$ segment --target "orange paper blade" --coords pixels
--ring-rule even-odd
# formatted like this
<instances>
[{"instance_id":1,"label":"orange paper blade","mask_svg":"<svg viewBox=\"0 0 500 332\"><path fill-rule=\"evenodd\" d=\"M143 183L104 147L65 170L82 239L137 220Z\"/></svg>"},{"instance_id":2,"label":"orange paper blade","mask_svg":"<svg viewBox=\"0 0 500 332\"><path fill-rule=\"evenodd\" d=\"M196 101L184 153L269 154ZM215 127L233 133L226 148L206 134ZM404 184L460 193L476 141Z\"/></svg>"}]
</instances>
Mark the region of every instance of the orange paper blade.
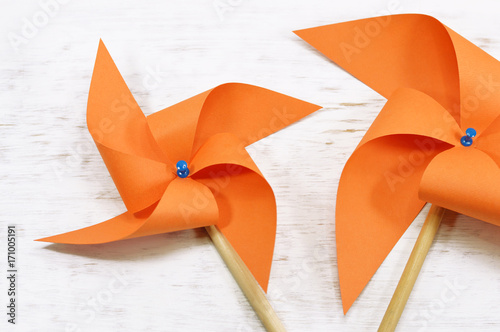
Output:
<instances>
[{"instance_id":1,"label":"orange paper blade","mask_svg":"<svg viewBox=\"0 0 500 332\"><path fill-rule=\"evenodd\" d=\"M156 205L137 213L128 212L104 222L78 230L50 237L39 239L39 241L73 244L97 244L138 237L182 230L188 228L202 227L215 224L218 220L218 207L211 191L203 184L189 178L187 179L175 179L170 182L161 199Z\"/></svg>"},{"instance_id":2,"label":"orange paper blade","mask_svg":"<svg viewBox=\"0 0 500 332\"><path fill-rule=\"evenodd\" d=\"M477 149L458 146L436 156L432 161L422 177L419 193L419 197L424 200L463 214L470 215L493 224L500 226L500 170L497 164L485 153Z\"/></svg>"}]
</instances>

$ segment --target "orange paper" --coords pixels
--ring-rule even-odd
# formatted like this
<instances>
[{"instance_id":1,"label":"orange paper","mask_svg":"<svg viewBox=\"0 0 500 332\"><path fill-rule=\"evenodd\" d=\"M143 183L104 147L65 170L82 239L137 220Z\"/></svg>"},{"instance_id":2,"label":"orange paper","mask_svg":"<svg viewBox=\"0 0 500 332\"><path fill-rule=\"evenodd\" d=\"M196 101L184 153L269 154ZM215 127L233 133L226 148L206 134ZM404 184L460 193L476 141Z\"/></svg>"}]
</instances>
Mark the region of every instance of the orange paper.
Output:
<instances>
[{"instance_id":1,"label":"orange paper","mask_svg":"<svg viewBox=\"0 0 500 332\"><path fill-rule=\"evenodd\" d=\"M82 229L41 239L40 241L75 244L94 244L212 225L216 225L229 241L253 274L263 289L267 289L274 247L276 227L276 204L273 191L245 149L246 146L290 124L315 111L321 107L255 86L234 83L224 84L146 117L137 104L101 40L99 47L89 93L87 116L88 128L126 206L128 211L107 221ZM185 179L177 176L176 163L180 160L187 161L190 174Z\"/></svg>"},{"instance_id":2,"label":"orange paper","mask_svg":"<svg viewBox=\"0 0 500 332\"><path fill-rule=\"evenodd\" d=\"M406 14L372 18L296 31L298 35L340 66L384 96L388 101L346 164L339 183L336 210L336 234L339 276L344 312L348 310L398 240L417 215L425 203L429 202L500 226L500 63L489 55L432 17L415 14ZM467 128L474 128L477 132L472 145L465 148L460 141Z\"/></svg>"}]
</instances>

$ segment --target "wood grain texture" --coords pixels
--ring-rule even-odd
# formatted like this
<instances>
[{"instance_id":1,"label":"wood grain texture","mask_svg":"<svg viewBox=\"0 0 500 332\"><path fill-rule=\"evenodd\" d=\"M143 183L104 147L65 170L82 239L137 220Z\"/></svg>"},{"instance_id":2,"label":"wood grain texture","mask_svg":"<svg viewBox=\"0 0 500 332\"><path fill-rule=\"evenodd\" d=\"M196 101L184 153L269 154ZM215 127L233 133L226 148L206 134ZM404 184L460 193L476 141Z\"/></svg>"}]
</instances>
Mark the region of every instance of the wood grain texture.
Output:
<instances>
[{"instance_id":1,"label":"wood grain texture","mask_svg":"<svg viewBox=\"0 0 500 332\"><path fill-rule=\"evenodd\" d=\"M498 59L500 55L500 26L498 1L440 1L266 1L262 0L126 1L66 1L58 6L46 7L50 1L3 1L1 14L0 65L0 161L1 165L0 244L5 249L6 227L10 223L18 227L19 293L19 324L11 328L1 313L0 330L18 331L263 331L263 327L203 230L191 230L101 245L83 246L47 245L32 240L98 223L126 210L86 129L85 115L88 90L99 38L103 39L144 112L149 114L225 82L240 82L258 85L324 106L321 110L291 126L248 147L249 152L275 191L278 208L278 227L268 298L288 331L376 331L429 209L424 209L393 250L346 316L342 314L337 274L334 223L336 191L342 167L386 100L322 56L293 34L292 30L389 13L418 12L433 15ZM399 323L399 331L499 331L498 296L500 289L500 228L450 212L443 221ZM38 26L15 51L9 40L13 33L21 36L24 25L37 19ZM0 280L1 301L6 301L6 278ZM44 22L43 7L51 13ZM221 2L226 11L219 15Z\"/></svg>"}]
</instances>

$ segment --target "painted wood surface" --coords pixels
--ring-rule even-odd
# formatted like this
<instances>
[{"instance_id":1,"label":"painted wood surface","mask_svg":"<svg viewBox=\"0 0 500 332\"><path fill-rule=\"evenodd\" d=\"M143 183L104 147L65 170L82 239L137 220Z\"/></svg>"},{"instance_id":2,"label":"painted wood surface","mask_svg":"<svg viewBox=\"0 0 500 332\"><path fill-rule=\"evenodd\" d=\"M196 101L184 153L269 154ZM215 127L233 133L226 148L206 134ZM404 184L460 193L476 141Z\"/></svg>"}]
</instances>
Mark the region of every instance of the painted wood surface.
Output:
<instances>
[{"instance_id":1,"label":"painted wood surface","mask_svg":"<svg viewBox=\"0 0 500 332\"><path fill-rule=\"evenodd\" d=\"M14 327L6 322L5 308L1 312L0 331L264 331L262 326L203 229L193 230L124 241L105 245L79 246L47 245L34 239L95 224L126 210L87 131L85 120L87 95L99 38L102 38L146 115L225 82L242 82L258 85L324 106L322 110L247 148L275 191L278 209L278 229L268 297L288 331L376 331L423 223L428 207L424 209L396 246L346 316L342 312L336 262L334 223L336 188L344 164L386 100L322 56L290 31L298 29L390 13L420 12L434 16L494 56L500 59L500 5L495 1L275 1L253 0L138 1L3 1L0 20L0 100L2 107L0 114L0 247L5 248L7 225L16 225L18 233L18 324ZM500 228L453 213L446 214L400 321L398 331L499 331L500 325L498 302L500 291ZM0 278L1 308L7 301L7 280ZM4 257L0 265L7 271Z\"/></svg>"}]
</instances>

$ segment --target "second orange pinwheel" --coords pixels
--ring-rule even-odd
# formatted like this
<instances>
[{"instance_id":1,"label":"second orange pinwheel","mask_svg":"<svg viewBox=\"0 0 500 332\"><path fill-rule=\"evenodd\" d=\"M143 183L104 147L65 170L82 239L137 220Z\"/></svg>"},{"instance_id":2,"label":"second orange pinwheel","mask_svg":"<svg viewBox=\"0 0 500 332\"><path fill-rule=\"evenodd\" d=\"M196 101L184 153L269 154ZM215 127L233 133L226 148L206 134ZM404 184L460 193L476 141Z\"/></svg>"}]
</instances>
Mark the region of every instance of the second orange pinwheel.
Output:
<instances>
[{"instance_id":1,"label":"second orange pinwheel","mask_svg":"<svg viewBox=\"0 0 500 332\"><path fill-rule=\"evenodd\" d=\"M340 66L389 100L346 164L339 183L336 208L336 235L339 276L344 312L348 310L401 236L427 202L495 224L500 224L500 63L495 59L431 16L412 14L404 14L358 20L296 31L298 35Z\"/></svg>"}]
</instances>

